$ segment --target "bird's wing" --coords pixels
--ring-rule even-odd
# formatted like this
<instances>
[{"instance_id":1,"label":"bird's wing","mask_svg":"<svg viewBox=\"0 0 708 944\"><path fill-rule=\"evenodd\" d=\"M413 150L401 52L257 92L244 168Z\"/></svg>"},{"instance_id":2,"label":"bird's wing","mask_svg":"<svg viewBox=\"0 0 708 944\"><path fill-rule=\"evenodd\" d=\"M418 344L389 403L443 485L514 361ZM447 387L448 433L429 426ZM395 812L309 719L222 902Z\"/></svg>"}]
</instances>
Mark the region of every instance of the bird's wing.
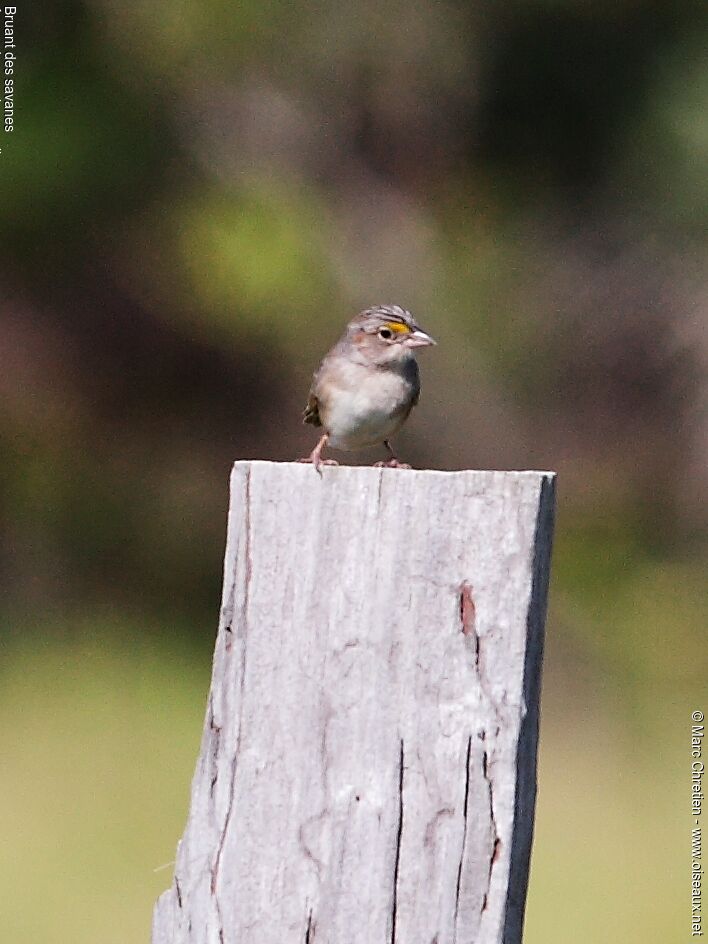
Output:
<instances>
[{"instance_id":1,"label":"bird's wing","mask_svg":"<svg viewBox=\"0 0 708 944\"><path fill-rule=\"evenodd\" d=\"M321 426L322 424L319 413L319 404L314 392L310 391L307 404L303 412L303 423L313 425L317 427Z\"/></svg>"}]
</instances>

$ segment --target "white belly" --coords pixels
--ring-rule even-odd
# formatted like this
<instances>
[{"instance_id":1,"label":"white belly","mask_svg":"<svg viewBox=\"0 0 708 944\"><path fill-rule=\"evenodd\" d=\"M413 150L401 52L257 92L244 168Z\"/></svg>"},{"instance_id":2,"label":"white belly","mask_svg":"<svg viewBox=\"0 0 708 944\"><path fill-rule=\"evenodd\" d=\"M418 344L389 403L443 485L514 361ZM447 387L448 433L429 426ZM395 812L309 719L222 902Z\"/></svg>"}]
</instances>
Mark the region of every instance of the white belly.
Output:
<instances>
[{"instance_id":1,"label":"white belly","mask_svg":"<svg viewBox=\"0 0 708 944\"><path fill-rule=\"evenodd\" d=\"M348 450L363 448L379 444L394 434L408 414L413 392L411 382L398 373L387 371L372 373L366 371L344 378L344 385L333 386L327 391L326 402L320 408L323 424L330 437L332 447Z\"/></svg>"}]
</instances>

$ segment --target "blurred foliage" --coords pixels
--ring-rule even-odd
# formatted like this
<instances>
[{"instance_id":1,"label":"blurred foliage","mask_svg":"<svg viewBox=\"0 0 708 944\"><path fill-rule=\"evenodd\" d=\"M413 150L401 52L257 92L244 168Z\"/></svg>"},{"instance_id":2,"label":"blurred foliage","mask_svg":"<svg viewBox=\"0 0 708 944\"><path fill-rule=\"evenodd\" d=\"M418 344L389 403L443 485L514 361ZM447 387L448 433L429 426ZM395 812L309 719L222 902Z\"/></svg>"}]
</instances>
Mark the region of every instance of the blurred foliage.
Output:
<instances>
[{"instance_id":1,"label":"blurred foliage","mask_svg":"<svg viewBox=\"0 0 708 944\"><path fill-rule=\"evenodd\" d=\"M678 910L664 901L662 879L642 878L665 863L664 845L676 847L672 739L693 699L706 695L702 621L706 610L706 247L708 124L707 14L698 0L627 0L589 5L575 0L407 4L169 3L59 0L40 9L18 8L15 133L3 136L0 169L2 316L0 320L0 574L5 644L0 726L11 794L5 807L14 853L0 864L14 909L9 918L13 940L124 940L147 935L147 907L168 876L145 881L151 867L170 858L183 818L198 736L219 594L229 465L235 457L293 458L313 445L299 415L312 369L354 311L377 301L409 306L441 343L422 365L425 393L398 446L416 466L552 468L559 472L559 511L549 627L539 819L529 915L529 941L590 940L662 942L677 934ZM635 923L625 896L634 889L652 904ZM638 795L627 767L665 792ZM599 928L596 903L615 896Z\"/></svg>"}]
</instances>

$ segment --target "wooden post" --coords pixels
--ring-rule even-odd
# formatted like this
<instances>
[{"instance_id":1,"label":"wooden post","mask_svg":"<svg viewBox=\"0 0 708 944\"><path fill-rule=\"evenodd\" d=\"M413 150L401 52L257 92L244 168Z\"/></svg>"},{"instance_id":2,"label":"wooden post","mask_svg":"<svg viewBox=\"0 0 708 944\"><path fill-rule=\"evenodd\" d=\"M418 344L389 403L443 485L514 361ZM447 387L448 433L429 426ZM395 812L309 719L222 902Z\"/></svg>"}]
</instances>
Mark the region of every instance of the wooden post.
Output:
<instances>
[{"instance_id":1,"label":"wooden post","mask_svg":"<svg viewBox=\"0 0 708 944\"><path fill-rule=\"evenodd\" d=\"M325 466L321 477L308 465L238 461L233 470L221 616L200 757L193 783L189 819L178 851L173 885L156 903L153 944L519 944L521 936L533 825L540 678L554 498L553 474L538 472L443 472Z\"/></svg>"}]
</instances>

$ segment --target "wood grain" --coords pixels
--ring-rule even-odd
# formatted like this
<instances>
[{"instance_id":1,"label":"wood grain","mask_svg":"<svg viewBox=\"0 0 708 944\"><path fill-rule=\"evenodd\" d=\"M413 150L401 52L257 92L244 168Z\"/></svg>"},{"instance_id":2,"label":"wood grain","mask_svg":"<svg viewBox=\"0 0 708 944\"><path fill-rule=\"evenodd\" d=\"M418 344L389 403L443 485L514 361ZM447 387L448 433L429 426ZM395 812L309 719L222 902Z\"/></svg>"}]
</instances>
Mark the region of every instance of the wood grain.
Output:
<instances>
[{"instance_id":1,"label":"wood grain","mask_svg":"<svg viewBox=\"0 0 708 944\"><path fill-rule=\"evenodd\" d=\"M516 944L520 942L533 826L539 692L553 509L553 475L539 472L447 472L325 467L321 477L308 465L239 461L233 469L221 615L203 737L185 833L179 845L173 886L157 901L153 925L153 944Z\"/></svg>"}]
</instances>

